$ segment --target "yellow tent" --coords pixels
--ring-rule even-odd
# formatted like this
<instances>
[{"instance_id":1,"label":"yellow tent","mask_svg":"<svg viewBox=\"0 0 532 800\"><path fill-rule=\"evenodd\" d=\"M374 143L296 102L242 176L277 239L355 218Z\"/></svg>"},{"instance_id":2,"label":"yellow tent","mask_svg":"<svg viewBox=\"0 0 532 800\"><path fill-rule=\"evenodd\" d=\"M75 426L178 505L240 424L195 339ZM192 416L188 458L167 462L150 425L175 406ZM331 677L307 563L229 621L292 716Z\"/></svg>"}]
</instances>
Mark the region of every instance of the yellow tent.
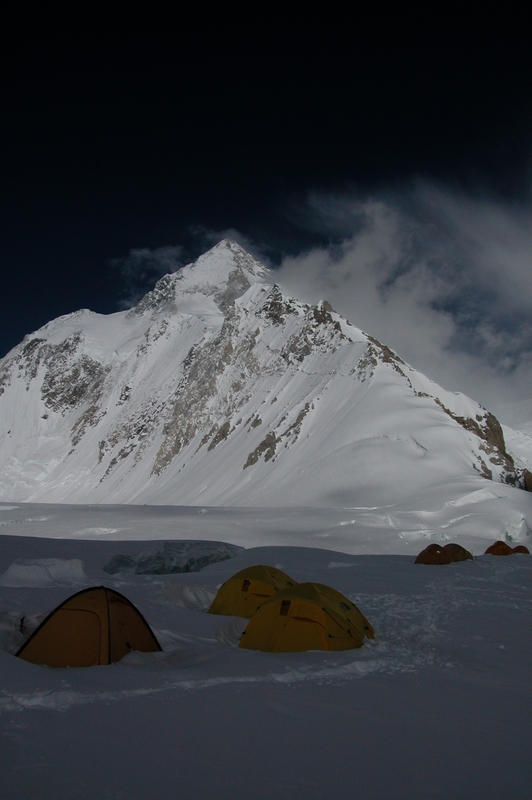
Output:
<instances>
[{"instance_id":1,"label":"yellow tent","mask_svg":"<svg viewBox=\"0 0 532 800\"><path fill-rule=\"evenodd\" d=\"M296 585L295 581L279 569L268 566L258 565L243 569L234 575L220 587L208 613L251 618L257 609L262 603L273 595L287 588Z\"/></svg>"},{"instance_id":2,"label":"yellow tent","mask_svg":"<svg viewBox=\"0 0 532 800\"><path fill-rule=\"evenodd\" d=\"M273 652L291 652L311 650L342 650L356 648L362 646L364 637L374 638L373 628L357 608L343 595L330 587L313 583L302 583L280 592L264 602L250 620L238 646L242 648Z\"/></svg>"},{"instance_id":3,"label":"yellow tent","mask_svg":"<svg viewBox=\"0 0 532 800\"><path fill-rule=\"evenodd\" d=\"M72 596L56 608L41 624L15 655L29 662L56 667L82 667L116 662L132 650L147 652L160 651L161 647L146 621L133 604L118 592L101 586L83 590Z\"/></svg>"}]
</instances>

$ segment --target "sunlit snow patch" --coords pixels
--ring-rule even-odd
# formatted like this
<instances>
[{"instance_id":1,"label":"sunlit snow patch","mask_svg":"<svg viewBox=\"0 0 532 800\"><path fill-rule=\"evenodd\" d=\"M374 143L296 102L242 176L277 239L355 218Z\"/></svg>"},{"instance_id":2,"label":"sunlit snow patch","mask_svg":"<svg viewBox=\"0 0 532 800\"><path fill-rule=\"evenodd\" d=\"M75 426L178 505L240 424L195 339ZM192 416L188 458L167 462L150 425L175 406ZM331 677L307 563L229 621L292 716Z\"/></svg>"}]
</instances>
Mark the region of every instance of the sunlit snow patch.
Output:
<instances>
[{"instance_id":1,"label":"sunlit snow patch","mask_svg":"<svg viewBox=\"0 0 532 800\"><path fill-rule=\"evenodd\" d=\"M215 635L216 639L222 644L232 647L238 647L240 641L249 621L249 619L238 617L230 617L228 622L225 623L216 628Z\"/></svg>"},{"instance_id":2,"label":"sunlit snow patch","mask_svg":"<svg viewBox=\"0 0 532 800\"><path fill-rule=\"evenodd\" d=\"M205 611L211 606L213 601L216 596L216 591L209 590L205 587L186 584L165 583L162 593L162 601L170 603L178 607Z\"/></svg>"},{"instance_id":3,"label":"sunlit snow patch","mask_svg":"<svg viewBox=\"0 0 532 800\"><path fill-rule=\"evenodd\" d=\"M419 530L402 531L398 534L400 538L404 539L405 541L412 542L421 539L429 539L438 542L444 542L448 541L450 537L448 535L432 529L417 529Z\"/></svg>"},{"instance_id":4,"label":"sunlit snow patch","mask_svg":"<svg viewBox=\"0 0 532 800\"><path fill-rule=\"evenodd\" d=\"M445 503L446 506L459 506L478 503L488 500L495 499L502 499L505 495L500 495L488 489L481 489L465 495L457 500L450 500Z\"/></svg>"},{"instance_id":5,"label":"sunlit snow patch","mask_svg":"<svg viewBox=\"0 0 532 800\"><path fill-rule=\"evenodd\" d=\"M92 535L101 536L109 534L113 534L118 532L123 529L119 528L95 527L89 527L76 532L72 535L77 537L79 536L81 537L87 534Z\"/></svg>"}]
</instances>

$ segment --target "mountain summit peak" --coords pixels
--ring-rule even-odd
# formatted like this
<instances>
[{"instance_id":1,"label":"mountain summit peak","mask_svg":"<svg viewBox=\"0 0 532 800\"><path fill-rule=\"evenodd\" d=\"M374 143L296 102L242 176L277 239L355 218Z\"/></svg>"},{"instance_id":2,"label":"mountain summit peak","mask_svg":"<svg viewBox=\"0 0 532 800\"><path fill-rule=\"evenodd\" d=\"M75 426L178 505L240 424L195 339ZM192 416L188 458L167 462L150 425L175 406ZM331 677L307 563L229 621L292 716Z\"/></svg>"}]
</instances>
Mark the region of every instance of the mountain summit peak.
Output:
<instances>
[{"instance_id":1,"label":"mountain summit peak","mask_svg":"<svg viewBox=\"0 0 532 800\"><path fill-rule=\"evenodd\" d=\"M178 297L200 293L206 296L212 296L220 309L225 310L252 285L267 281L271 271L261 262L235 241L224 239L201 256L194 262L183 267L175 273L166 275L158 281L153 290L146 295L132 311L138 313L178 304Z\"/></svg>"}]
</instances>

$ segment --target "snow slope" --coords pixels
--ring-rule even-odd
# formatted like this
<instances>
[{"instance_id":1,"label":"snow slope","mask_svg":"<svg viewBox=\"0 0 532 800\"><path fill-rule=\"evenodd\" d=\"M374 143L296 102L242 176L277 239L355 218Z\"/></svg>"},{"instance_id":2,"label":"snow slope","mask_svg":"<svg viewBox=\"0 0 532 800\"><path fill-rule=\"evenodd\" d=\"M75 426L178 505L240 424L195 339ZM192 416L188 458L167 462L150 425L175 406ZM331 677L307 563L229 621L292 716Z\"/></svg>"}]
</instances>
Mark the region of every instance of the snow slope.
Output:
<instances>
[{"instance_id":1,"label":"snow slope","mask_svg":"<svg viewBox=\"0 0 532 800\"><path fill-rule=\"evenodd\" d=\"M225 240L188 267L163 278L135 309L105 317L85 310L54 320L27 338L0 363L0 498L7 501L134 503L224 506L367 506L392 504L453 486L479 492L489 480L519 485L522 479L506 449L501 428L494 416L463 394L447 392L401 361L399 357L332 311L326 302L312 307L286 295L274 281L274 274L236 244Z\"/></svg>"},{"instance_id":2,"label":"snow slope","mask_svg":"<svg viewBox=\"0 0 532 800\"><path fill-rule=\"evenodd\" d=\"M108 541L97 509L71 507L62 511L63 529L91 522L91 540L36 538L29 536L0 536L0 574L5 574L14 562L45 561L59 580L35 585L35 572L28 571L33 587L0 587L0 793L11 800L134 799L178 797L182 800L227 800L235 798L333 800L425 800L430 797L445 800L524 800L529 797L532 771L528 748L532 732L530 661L532 657L532 557L485 557L442 567L414 565L412 556L356 555L312 547L313 537L300 535L297 546L260 546L195 573L171 575L109 575L101 569L113 554L134 554L161 546L152 527L153 541ZM311 580L331 585L351 598L374 625L377 638L360 649L335 653L270 654L236 648L245 620L206 615L203 611L219 585L238 569L257 563L277 565L299 581ZM131 599L154 628L164 652L152 654L132 653L115 665L82 669L52 669L25 663L10 654L49 611L82 585L110 585ZM225 508L211 524L212 531L243 522L241 513ZM129 506L114 519L145 524L146 510ZM269 523L281 537L284 524L279 515ZM14 528L26 534L35 523L22 520ZM251 540L252 510L243 510ZM254 537L260 542L262 521L256 518ZM64 567L75 558L82 566L74 572ZM4 517L18 512L4 507ZM344 540L357 541L351 530Z\"/></svg>"}]
</instances>

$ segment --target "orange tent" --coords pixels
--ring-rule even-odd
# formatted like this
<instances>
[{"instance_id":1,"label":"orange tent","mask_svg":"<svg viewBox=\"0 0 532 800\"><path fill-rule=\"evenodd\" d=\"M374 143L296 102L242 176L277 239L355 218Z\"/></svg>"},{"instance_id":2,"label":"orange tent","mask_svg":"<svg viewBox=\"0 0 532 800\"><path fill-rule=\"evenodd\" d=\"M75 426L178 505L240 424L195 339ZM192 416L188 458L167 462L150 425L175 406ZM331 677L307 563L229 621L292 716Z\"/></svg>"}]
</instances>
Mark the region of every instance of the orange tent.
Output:
<instances>
[{"instance_id":1,"label":"orange tent","mask_svg":"<svg viewBox=\"0 0 532 800\"><path fill-rule=\"evenodd\" d=\"M491 554L497 556L503 556L512 555L514 552L510 546L501 540L498 540L493 544L486 549L485 554Z\"/></svg>"},{"instance_id":2,"label":"orange tent","mask_svg":"<svg viewBox=\"0 0 532 800\"><path fill-rule=\"evenodd\" d=\"M448 564L452 561L451 555L447 552L439 545L434 543L427 546L416 558L414 563L435 565Z\"/></svg>"},{"instance_id":3,"label":"orange tent","mask_svg":"<svg viewBox=\"0 0 532 800\"><path fill-rule=\"evenodd\" d=\"M450 557L452 562L457 562L467 560L473 560L473 556L471 552L467 550L462 546L458 544L454 543L448 543L442 548Z\"/></svg>"},{"instance_id":4,"label":"orange tent","mask_svg":"<svg viewBox=\"0 0 532 800\"><path fill-rule=\"evenodd\" d=\"M114 590L102 586L85 589L73 595L57 607L41 624L15 655L29 662L56 667L80 667L107 664L118 661L133 650L147 652L160 651L161 647L151 629L141 614L129 600Z\"/></svg>"}]
</instances>

